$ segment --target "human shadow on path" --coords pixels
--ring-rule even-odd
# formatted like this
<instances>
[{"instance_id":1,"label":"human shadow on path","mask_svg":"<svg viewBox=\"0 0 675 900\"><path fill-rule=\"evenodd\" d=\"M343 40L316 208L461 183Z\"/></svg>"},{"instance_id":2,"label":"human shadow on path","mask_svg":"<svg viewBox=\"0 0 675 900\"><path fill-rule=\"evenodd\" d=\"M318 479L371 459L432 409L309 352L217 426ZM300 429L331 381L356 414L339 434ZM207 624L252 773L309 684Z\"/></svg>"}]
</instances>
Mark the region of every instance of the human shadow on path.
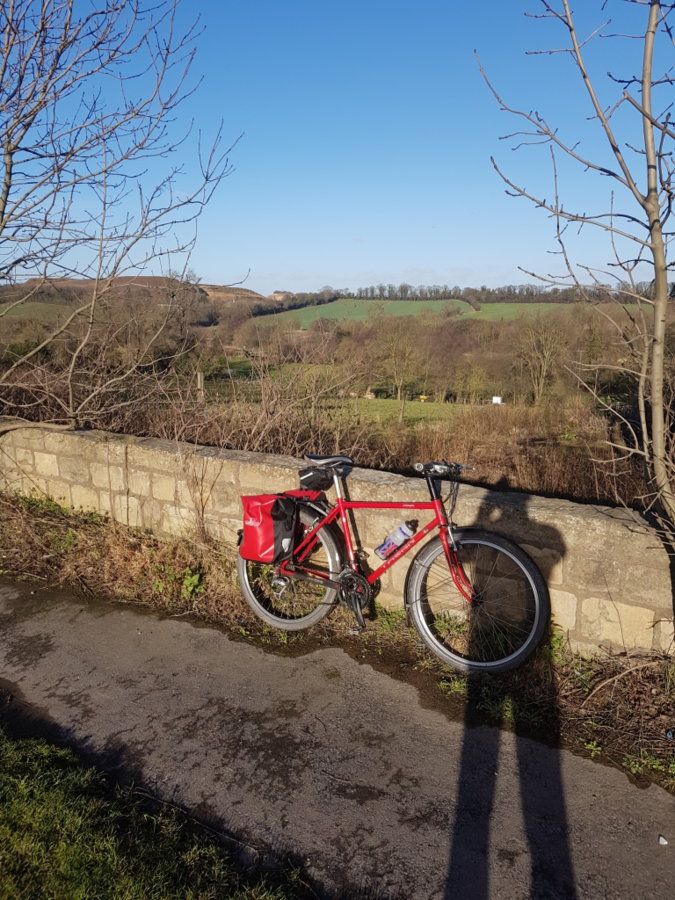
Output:
<instances>
[{"instance_id":1,"label":"human shadow on path","mask_svg":"<svg viewBox=\"0 0 675 900\"><path fill-rule=\"evenodd\" d=\"M496 833L491 829L502 733L500 726L508 722L515 733L520 798L529 860L530 884L524 896L535 898L573 898L577 897L570 846L559 750L560 720L555 684L546 665L542 666L534 662L527 664L527 677L537 679L546 726L546 746L524 736L533 729L529 713L516 689L518 682L511 674L468 678L464 732L451 849L444 893L444 899L479 900L500 894L497 884L491 891L490 875L502 867L514 868L523 851L521 842L510 834ZM527 509L528 495L510 494L507 500L492 491L482 503L477 516L478 526L508 535L536 535L532 542L555 554L543 554L537 562L546 581L556 558L564 556L565 544L556 528L529 521ZM499 525L507 505L513 527ZM547 566L540 561L548 556L551 561ZM518 822L517 809L513 809L513 819ZM503 480L496 488L509 486Z\"/></svg>"}]
</instances>

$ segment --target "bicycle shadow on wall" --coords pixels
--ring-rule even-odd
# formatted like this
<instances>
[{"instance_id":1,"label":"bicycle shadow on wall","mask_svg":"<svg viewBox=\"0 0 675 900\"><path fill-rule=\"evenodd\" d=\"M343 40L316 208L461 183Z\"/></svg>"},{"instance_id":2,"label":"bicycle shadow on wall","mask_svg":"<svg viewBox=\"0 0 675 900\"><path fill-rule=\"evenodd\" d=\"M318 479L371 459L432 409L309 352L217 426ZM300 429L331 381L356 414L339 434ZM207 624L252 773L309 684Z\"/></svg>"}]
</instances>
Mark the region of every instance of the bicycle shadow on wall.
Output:
<instances>
[{"instance_id":1,"label":"bicycle shadow on wall","mask_svg":"<svg viewBox=\"0 0 675 900\"><path fill-rule=\"evenodd\" d=\"M520 889L524 852L529 854L530 897L573 898L577 896L570 848L560 755L560 717L556 691L544 649L520 672L468 678L457 797L444 896L445 900L480 900L494 895L490 885L491 872L504 887L508 882L511 869ZM503 726L510 727L514 734L520 798L526 850L516 828L505 835L491 828L496 794ZM535 534L537 545L554 551L561 559L566 551L563 537L555 528L532 522L528 515L529 496L510 493L507 500L492 492L482 503L477 515L477 523L498 532L506 508L515 515L518 527ZM532 707L523 701L523 693L518 688L526 679L536 698L546 745L525 736L533 733ZM548 583L552 562L547 566L536 560ZM508 487L508 480L504 479L495 486L497 491ZM508 820L518 822L516 803ZM508 785L500 783L499 795L505 798ZM502 533L509 535L509 526L506 522Z\"/></svg>"}]
</instances>

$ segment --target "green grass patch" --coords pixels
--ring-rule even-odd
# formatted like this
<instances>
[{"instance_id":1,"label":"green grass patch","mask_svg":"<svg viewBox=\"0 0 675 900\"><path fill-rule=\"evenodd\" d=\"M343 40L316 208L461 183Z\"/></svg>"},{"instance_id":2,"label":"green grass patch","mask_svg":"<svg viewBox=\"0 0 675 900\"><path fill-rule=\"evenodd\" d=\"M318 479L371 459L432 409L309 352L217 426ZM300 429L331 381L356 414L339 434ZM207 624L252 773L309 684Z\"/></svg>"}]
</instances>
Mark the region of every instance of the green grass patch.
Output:
<instances>
[{"instance_id":1,"label":"green grass patch","mask_svg":"<svg viewBox=\"0 0 675 900\"><path fill-rule=\"evenodd\" d=\"M390 634L396 634L406 627L407 621L406 610L401 608L391 609L377 605L376 616L373 622L372 627L376 630Z\"/></svg>"},{"instance_id":2,"label":"green grass patch","mask_svg":"<svg viewBox=\"0 0 675 900\"><path fill-rule=\"evenodd\" d=\"M407 400L404 407L404 421L409 424L424 422L451 421L455 415L457 408L457 404L429 401ZM397 399L379 398L371 400L363 398L354 398L348 402L355 416L375 422L389 422L398 420L400 405Z\"/></svg>"},{"instance_id":3,"label":"green grass patch","mask_svg":"<svg viewBox=\"0 0 675 900\"><path fill-rule=\"evenodd\" d=\"M250 898L254 900L275 900L302 895L301 883L290 874L282 884L242 873L218 841L171 807L152 812L128 789L112 787L96 769L81 764L73 753L37 739L10 739L0 727L0 897L105 898Z\"/></svg>"},{"instance_id":4,"label":"green grass patch","mask_svg":"<svg viewBox=\"0 0 675 900\"><path fill-rule=\"evenodd\" d=\"M14 307L5 314L8 319L31 320L47 323L54 323L67 314L72 312L74 308L63 304L29 300Z\"/></svg>"},{"instance_id":5,"label":"green grass patch","mask_svg":"<svg viewBox=\"0 0 675 900\"><path fill-rule=\"evenodd\" d=\"M479 312L467 307L467 316L473 319L488 321L510 321L525 316L531 316L548 313L558 310L569 308L568 304L563 305L555 303L536 302L532 303L482 303Z\"/></svg>"},{"instance_id":6,"label":"green grass patch","mask_svg":"<svg viewBox=\"0 0 675 900\"><path fill-rule=\"evenodd\" d=\"M466 696L468 689L468 679L460 675L452 675L443 678L438 682L438 686L442 693L447 696Z\"/></svg>"},{"instance_id":7,"label":"green grass patch","mask_svg":"<svg viewBox=\"0 0 675 900\"><path fill-rule=\"evenodd\" d=\"M72 519L79 524L88 524L101 525L107 521L107 515L81 509L77 510L66 508L50 497L34 494L26 496L18 496L14 499L17 504L33 515L45 515L52 516L57 520Z\"/></svg>"}]
</instances>

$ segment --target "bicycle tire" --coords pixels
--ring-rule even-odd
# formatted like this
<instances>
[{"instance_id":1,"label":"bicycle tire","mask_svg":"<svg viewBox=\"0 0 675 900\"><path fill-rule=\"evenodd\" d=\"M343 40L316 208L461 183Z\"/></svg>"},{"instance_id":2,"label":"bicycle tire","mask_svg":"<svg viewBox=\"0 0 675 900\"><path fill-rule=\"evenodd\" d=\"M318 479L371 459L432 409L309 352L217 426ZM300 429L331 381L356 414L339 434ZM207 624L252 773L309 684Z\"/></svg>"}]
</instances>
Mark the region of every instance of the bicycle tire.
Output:
<instances>
[{"instance_id":1,"label":"bicycle tire","mask_svg":"<svg viewBox=\"0 0 675 900\"><path fill-rule=\"evenodd\" d=\"M237 572L242 593L254 613L269 625L285 631L300 631L316 625L333 611L338 601L338 592L331 588L323 588L312 583L290 578L284 591L281 595L272 588L272 581L277 575L274 566L247 561L237 556ZM308 565L323 570L331 577L337 577L343 568L343 555L341 547L341 535L331 526L323 526L317 533L319 545L307 559ZM317 519L316 512L300 508L300 522L306 528L311 527ZM283 595L292 592L284 599Z\"/></svg>"},{"instance_id":2,"label":"bicycle tire","mask_svg":"<svg viewBox=\"0 0 675 900\"><path fill-rule=\"evenodd\" d=\"M520 547L500 535L471 528L454 531L459 559L476 593L477 604L468 603L452 580L440 539L436 537L421 549L410 566L406 582L405 597L411 620L428 650L443 662L466 674L506 672L519 666L533 653L545 634L550 614L550 602L546 583L535 563ZM489 641L496 651L489 652Z\"/></svg>"}]
</instances>

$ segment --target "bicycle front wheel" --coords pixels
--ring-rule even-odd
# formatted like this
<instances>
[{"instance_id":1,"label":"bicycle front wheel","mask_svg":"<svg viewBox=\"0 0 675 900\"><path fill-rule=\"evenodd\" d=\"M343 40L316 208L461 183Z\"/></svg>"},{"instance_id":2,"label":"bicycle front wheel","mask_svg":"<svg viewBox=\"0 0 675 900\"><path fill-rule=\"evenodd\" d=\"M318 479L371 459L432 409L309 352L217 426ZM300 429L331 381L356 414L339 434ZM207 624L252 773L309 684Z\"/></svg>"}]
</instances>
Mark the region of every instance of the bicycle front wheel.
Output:
<instances>
[{"instance_id":1,"label":"bicycle front wheel","mask_svg":"<svg viewBox=\"0 0 675 900\"><path fill-rule=\"evenodd\" d=\"M338 599L336 590L314 582L280 576L275 565L247 561L237 556L237 573L243 595L255 613L268 624L276 628L288 631L299 631L315 625L329 614L334 608ZM309 556L304 560L303 565L332 579L337 577L342 569L342 555L338 536L330 526L323 526L317 533L317 541ZM317 517L305 509L300 510L300 521L303 529L310 529Z\"/></svg>"},{"instance_id":2,"label":"bicycle front wheel","mask_svg":"<svg viewBox=\"0 0 675 900\"><path fill-rule=\"evenodd\" d=\"M411 565L407 585L406 600L412 621L428 649L442 661L460 671L470 674L485 672L497 673L516 668L534 651L544 635L549 617L550 603L545 581L533 561L517 546L499 535L472 529L455 531L458 560L471 587L473 599L467 600L453 580L440 539L436 538L424 546Z\"/></svg>"}]
</instances>

